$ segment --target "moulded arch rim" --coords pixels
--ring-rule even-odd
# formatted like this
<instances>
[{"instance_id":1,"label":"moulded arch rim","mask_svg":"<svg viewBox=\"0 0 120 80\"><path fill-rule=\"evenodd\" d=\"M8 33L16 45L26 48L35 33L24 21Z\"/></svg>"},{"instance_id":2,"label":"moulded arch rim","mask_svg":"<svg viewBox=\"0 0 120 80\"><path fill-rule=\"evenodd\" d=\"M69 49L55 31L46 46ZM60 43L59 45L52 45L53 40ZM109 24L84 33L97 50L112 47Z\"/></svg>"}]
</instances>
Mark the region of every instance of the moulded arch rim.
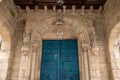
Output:
<instances>
[{"instance_id":1,"label":"moulded arch rim","mask_svg":"<svg viewBox=\"0 0 120 80\"><path fill-rule=\"evenodd\" d=\"M5 42L7 42L6 46L8 43L9 47L9 51L10 50L12 42L11 41L11 36L12 38L10 31L7 26L7 25L2 22L0 22L0 27L3 27L1 28L0 29L2 30L0 32L2 39L3 44ZM5 33L2 33L3 32Z\"/></svg>"},{"instance_id":2,"label":"moulded arch rim","mask_svg":"<svg viewBox=\"0 0 120 80\"><path fill-rule=\"evenodd\" d=\"M113 50L113 46L119 35L118 35L118 33L120 34L120 32L116 31L116 30L118 30L118 27L120 29L120 21L115 24L112 28L110 32L110 34L108 39L108 49L110 54L112 54L114 52L112 51ZM117 36L117 38L114 38L115 36ZM117 32L118 32L118 33Z\"/></svg>"},{"instance_id":3,"label":"moulded arch rim","mask_svg":"<svg viewBox=\"0 0 120 80\"><path fill-rule=\"evenodd\" d=\"M85 39L83 40L86 40L90 45L90 39L85 25L79 23L76 19L72 19L72 18L65 17L64 21L65 19L65 23L66 22L71 24L72 22L74 26L79 26L78 29L79 27L79 32L83 32L84 36L81 37ZM33 32L31 36L31 41L34 41L35 37L34 39L36 32L38 32L38 29L39 31L41 27L40 26L44 27L42 26L46 24L44 23L47 23L47 25L51 24L55 18L56 17L52 17L52 18L47 19L43 21L42 22L37 24L38 26L37 25ZM76 32L78 31L76 30L75 30Z\"/></svg>"}]
</instances>

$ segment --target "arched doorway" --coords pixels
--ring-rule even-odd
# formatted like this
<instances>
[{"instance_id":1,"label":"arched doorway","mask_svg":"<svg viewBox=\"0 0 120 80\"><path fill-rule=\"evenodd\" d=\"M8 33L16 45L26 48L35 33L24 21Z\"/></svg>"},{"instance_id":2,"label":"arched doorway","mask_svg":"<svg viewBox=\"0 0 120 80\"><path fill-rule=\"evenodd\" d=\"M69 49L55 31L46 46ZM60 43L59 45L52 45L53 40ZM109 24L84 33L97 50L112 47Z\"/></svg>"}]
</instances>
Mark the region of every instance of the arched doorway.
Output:
<instances>
[{"instance_id":1,"label":"arched doorway","mask_svg":"<svg viewBox=\"0 0 120 80\"><path fill-rule=\"evenodd\" d=\"M87 33L90 33L87 27L79 22L78 20L69 18L67 17L64 18L65 23L59 26L54 25L53 22L56 18L54 17L47 19L42 22L38 23L33 32L30 32L30 28L28 26L28 30L26 27L25 35L23 39L24 42L23 42L21 58L19 77L19 80L23 79L23 72L25 76L24 77L25 80L40 80L41 65L42 55L42 44L43 40L57 40L72 39L76 39L78 44L78 56L80 80L90 80L90 73L93 73L91 72L90 71L90 63L89 59L91 51L89 34ZM94 31L93 27L91 28L90 28L92 32ZM25 65L27 67L22 67ZM34 25L33 23L32 25Z\"/></svg>"},{"instance_id":2,"label":"arched doorway","mask_svg":"<svg viewBox=\"0 0 120 80\"><path fill-rule=\"evenodd\" d=\"M112 29L110 33L109 40L109 44L108 44L110 56L111 62L110 60L111 64L111 68L114 80L120 79L119 77L120 75L120 23L117 23Z\"/></svg>"},{"instance_id":3,"label":"arched doorway","mask_svg":"<svg viewBox=\"0 0 120 80\"><path fill-rule=\"evenodd\" d=\"M38 64L37 65L35 64L35 62L33 61L32 65L36 65L36 67L32 66L33 69L32 69L32 73L36 72L35 73L39 73L38 75L31 74L31 80L35 79L35 80L39 80L40 79L40 72L41 72L40 66L41 67L41 58L42 58L42 52L41 51L42 51L42 41L46 39L48 40L56 39L57 41L59 38L60 40L64 40L64 39L77 39L78 42L78 59L79 59L79 73L80 73L80 80L89 80L89 70L88 69L89 69L88 64L90 63L88 62L88 50L89 50L89 46L91 45L89 43L90 41L89 41L89 36L88 36L88 33L86 32L86 30L84 26L78 23L77 21L75 22L74 21L68 18L63 19L65 20L65 24L61 25L61 26L57 26L52 24L52 21L54 20L54 18L52 18L45 21L39 25L38 27L36 27L36 29L34 31L31 39L34 39L32 41L33 43L32 45L33 45L33 49L32 49L32 56L34 56L33 60L35 59L36 62L38 62ZM39 50L39 52L36 52L37 50ZM36 55L38 55L38 57L35 57ZM83 55L82 53L84 53ZM37 67L38 65L39 67ZM43 25L40 25L43 24ZM36 49L39 48L39 49ZM40 26L42 26L40 27ZM37 45L37 44L39 44ZM46 23L47 23L47 24ZM52 36L51 36L52 35ZM40 62L39 61L40 61Z\"/></svg>"}]
</instances>

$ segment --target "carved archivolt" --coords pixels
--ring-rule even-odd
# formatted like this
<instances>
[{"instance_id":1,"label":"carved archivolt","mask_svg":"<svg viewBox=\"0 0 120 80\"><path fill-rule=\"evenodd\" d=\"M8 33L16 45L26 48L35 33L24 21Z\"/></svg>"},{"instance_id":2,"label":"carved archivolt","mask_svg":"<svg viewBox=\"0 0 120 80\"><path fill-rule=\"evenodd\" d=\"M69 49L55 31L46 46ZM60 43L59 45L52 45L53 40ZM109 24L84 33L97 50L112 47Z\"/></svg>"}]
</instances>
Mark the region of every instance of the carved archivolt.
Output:
<instances>
[{"instance_id":1,"label":"carved archivolt","mask_svg":"<svg viewBox=\"0 0 120 80\"><path fill-rule=\"evenodd\" d=\"M28 60L30 66L29 68L31 69L25 68L29 71L26 74L26 75L25 79L27 80L39 80L40 78L40 65L41 65L39 61L41 61L42 49L42 43L43 37L47 32L48 31L52 31L52 28L57 27L57 26L53 24L53 23L56 18L54 17L47 19L44 21L40 23L39 24L39 20L33 32L31 33L33 34L28 34L26 33L23 39L23 47L26 46L30 46L30 47L29 51L30 49L28 56L32 59ZM91 51L89 51L91 47L91 40L90 35L88 31L89 31L89 28L94 28L91 30L95 30L94 27L95 26L89 27L87 27L89 26L84 24L88 23L81 20L77 20L73 18L64 17L63 20L64 18L64 24L58 27L68 28L73 30L77 35L77 37L76 37L78 41L78 49L79 63L79 67L83 69L80 69L80 73L82 73L79 75L82 75L81 80L89 80L90 73L88 63L89 65L89 58L88 53ZM21 79L21 75L19 75L19 80ZM26 45L27 42L30 45ZM34 75L34 74L38 74L39 75ZM95 42L94 40L93 38L93 42ZM31 40L28 39L31 38ZM22 65L21 68L22 70ZM69 31L68 32L69 34ZM80 54L81 53L83 54ZM24 59L24 56L23 57ZM31 73L28 73L29 72ZM29 76L29 79L28 78Z\"/></svg>"},{"instance_id":2,"label":"carved archivolt","mask_svg":"<svg viewBox=\"0 0 120 80\"><path fill-rule=\"evenodd\" d=\"M115 54L114 49L115 49L116 43L120 42L118 41L120 33L120 22L119 22L115 25L114 26L111 30L109 35L108 44L108 49L111 56L110 57L114 59L115 57L114 58Z\"/></svg>"},{"instance_id":3,"label":"carved archivolt","mask_svg":"<svg viewBox=\"0 0 120 80\"><path fill-rule=\"evenodd\" d=\"M90 40L88 32L86 28L88 28L88 26L84 25L83 24L83 23L73 19L65 17L64 20L64 24L62 24L67 26L65 27L67 27L74 30L79 36L77 37L81 38L82 41L86 41L86 43L90 43ZM48 30L52 30L50 29L51 27L49 26L55 26L52 24L55 19L55 17L53 17L51 18L46 20L40 23L38 23L31 36L31 41L34 41L38 36L39 34L39 38L41 36L42 37ZM84 23L86 23L85 21Z\"/></svg>"},{"instance_id":4,"label":"carved archivolt","mask_svg":"<svg viewBox=\"0 0 120 80\"><path fill-rule=\"evenodd\" d=\"M85 75L81 77L81 80L89 80L89 75L90 77L89 70L88 64L89 64L88 54L90 46L90 39L88 33L86 29L86 26L84 26L77 21L73 19L69 18L66 18L65 16L64 20L64 24L61 25L61 27L65 27L73 30L77 34L78 44L79 52L78 50L79 58L79 65L80 63L79 67L83 69L80 69L80 71L81 72L83 72L79 74L81 75ZM55 25L53 25L53 20L54 22L55 18L51 18L46 20L42 23L38 24L33 33L32 32L31 40L31 44L32 42L31 47L32 45L31 49L32 47L31 55L35 56L34 55L35 53L33 52L35 52L34 49L34 48L36 48L37 46L38 49L35 49L37 51L38 51L39 48L41 46L35 44L39 44L40 41L42 44L42 36L44 36L44 34L48 33L46 32L52 30L52 27L55 27ZM35 70L31 72L33 73L40 73L40 69L33 67L34 69ZM39 76L37 77L31 74L32 77L30 78L35 80L39 79L38 80L40 79ZM36 55L37 53L40 57L42 54L41 50L39 53L37 52L36 51ZM39 62L39 68L41 64L40 63L38 60L35 61ZM80 50L80 48L81 46L82 50ZM81 70L85 70L83 71L81 71ZM84 54L79 54L82 53ZM36 62L32 63L33 64ZM81 67L84 66L86 67ZM41 47L42 49L42 46Z\"/></svg>"}]
</instances>

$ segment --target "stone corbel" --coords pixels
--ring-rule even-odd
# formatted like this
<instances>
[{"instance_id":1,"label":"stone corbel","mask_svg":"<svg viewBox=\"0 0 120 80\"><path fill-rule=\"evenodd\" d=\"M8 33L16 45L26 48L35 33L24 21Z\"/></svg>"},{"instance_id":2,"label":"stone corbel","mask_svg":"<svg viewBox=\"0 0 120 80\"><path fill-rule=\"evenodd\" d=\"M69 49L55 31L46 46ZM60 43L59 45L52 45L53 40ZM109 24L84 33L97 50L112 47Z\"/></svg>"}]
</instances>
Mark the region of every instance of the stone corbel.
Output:
<instances>
[{"instance_id":1,"label":"stone corbel","mask_svg":"<svg viewBox=\"0 0 120 80\"><path fill-rule=\"evenodd\" d=\"M90 6L89 11L90 15L92 15L94 10L94 7L92 6Z\"/></svg>"},{"instance_id":2,"label":"stone corbel","mask_svg":"<svg viewBox=\"0 0 120 80\"><path fill-rule=\"evenodd\" d=\"M53 11L56 12L56 6L53 6Z\"/></svg>"},{"instance_id":3,"label":"stone corbel","mask_svg":"<svg viewBox=\"0 0 120 80\"><path fill-rule=\"evenodd\" d=\"M84 15L85 13L85 6L82 6L81 9L81 14Z\"/></svg>"},{"instance_id":4,"label":"stone corbel","mask_svg":"<svg viewBox=\"0 0 120 80\"><path fill-rule=\"evenodd\" d=\"M66 12L66 6L64 4L63 9L63 14L67 13Z\"/></svg>"},{"instance_id":5,"label":"stone corbel","mask_svg":"<svg viewBox=\"0 0 120 80\"><path fill-rule=\"evenodd\" d=\"M19 11L18 12L20 15L22 12L21 8L20 7L20 6L15 7L18 9L15 9Z\"/></svg>"},{"instance_id":6,"label":"stone corbel","mask_svg":"<svg viewBox=\"0 0 120 80\"><path fill-rule=\"evenodd\" d=\"M97 18L101 18L102 17L103 7L101 6L99 6L99 10L98 8L96 15Z\"/></svg>"},{"instance_id":7,"label":"stone corbel","mask_svg":"<svg viewBox=\"0 0 120 80\"><path fill-rule=\"evenodd\" d=\"M72 13L75 14L76 8L76 6L74 4L72 7Z\"/></svg>"},{"instance_id":8,"label":"stone corbel","mask_svg":"<svg viewBox=\"0 0 120 80\"><path fill-rule=\"evenodd\" d=\"M45 4L44 9L45 13L47 13L48 9L46 5Z\"/></svg>"},{"instance_id":9,"label":"stone corbel","mask_svg":"<svg viewBox=\"0 0 120 80\"><path fill-rule=\"evenodd\" d=\"M98 9L101 14L103 10L102 6L99 6L99 9Z\"/></svg>"},{"instance_id":10,"label":"stone corbel","mask_svg":"<svg viewBox=\"0 0 120 80\"><path fill-rule=\"evenodd\" d=\"M26 6L26 12L29 13L30 13L30 7L28 6Z\"/></svg>"},{"instance_id":11,"label":"stone corbel","mask_svg":"<svg viewBox=\"0 0 120 80\"><path fill-rule=\"evenodd\" d=\"M39 6L35 6L35 11L38 12L39 10Z\"/></svg>"},{"instance_id":12,"label":"stone corbel","mask_svg":"<svg viewBox=\"0 0 120 80\"><path fill-rule=\"evenodd\" d=\"M90 11L93 12L94 11L94 7L92 6L90 6Z\"/></svg>"}]
</instances>

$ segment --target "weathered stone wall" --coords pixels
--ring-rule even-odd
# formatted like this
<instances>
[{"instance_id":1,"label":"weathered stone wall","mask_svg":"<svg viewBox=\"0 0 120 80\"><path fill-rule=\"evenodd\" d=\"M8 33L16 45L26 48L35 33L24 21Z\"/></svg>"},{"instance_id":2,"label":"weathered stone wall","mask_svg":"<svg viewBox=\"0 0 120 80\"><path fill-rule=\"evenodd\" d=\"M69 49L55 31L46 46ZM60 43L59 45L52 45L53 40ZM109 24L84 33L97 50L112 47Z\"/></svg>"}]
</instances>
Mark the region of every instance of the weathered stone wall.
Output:
<instances>
[{"instance_id":1,"label":"weathered stone wall","mask_svg":"<svg viewBox=\"0 0 120 80\"><path fill-rule=\"evenodd\" d=\"M94 10L84 10L80 9L82 10L76 10L78 11L74 12L71 10L66 10L66 14L68 15L64 15L65 19L69 21L68 25L67 25L69 29L69 26L71 26L71 29L78 30L80 29L78 28L84 25L84 26L86 30L89 35L89 39L91 37L92 33L92 32L95 28L95 31L97 35L97 39L96 43L98 44L95 46L99 48L99 52L94 54L91 49L93 48L89 47L89 64L86 65L89 65L89 71L87 72L91 73L89 75L91 80L110 80L109 75L109 71L108 66L105 55L105 50L104 45L105 37L103 23L103 14L101 13L101 9L100 11L98 10L92 11ZM50 10L38 10L40 9L30 10L27 6L26 10L20 10L19 8L20 18L21 19L25 19L26 23L25 24L25 28L23 29L19 29L18 27L17 35L21 36L24 34L26 34L27 30L30 34L34 34L31 36L31 40L36 40L32 38L41 38L42 35L44 35L43 38L46 39L56 39L56 29L52 27L49 25L51 21L52 20L54 19L56 14L54 11ZM34 53L29 52L26 54L25 55L22 51L21 53L21 49L22 45L24 47L22 39L22 37L19 37L18 40L17 44L17 48L15 54L14 62L13 67L12 76L11 80L35 80L39 79L35 77L33 73L35 72L30 72L29 68L32 67L31 71L35 71L35 66L36 65L39 65L37 64L31 63L34 64L34 65L31 66L27 66L31 64L29 62L30 58L30 54L35 54L37 55L34 49L31 49L35 47L32 47L30 48L33 52ZM66 36L70 36L71 39L71 34L75 39L76 35L72 30L70 31L68 30L67 32L71 33L70 34ZM60 31L66 32L63 30L67 30L68 29L64 28L66 26L60 26L64 29L60 28ZM74 23L75 25L78 21L81 25L79 25L76 27L74 27ZM33 45L36 46L33 43L37 43L37 39L36 42L32 42L27 44ZM36 29L41 29L37 31L39 32L34 32L35 30ZM25 30L24 33L20 33L20 34L18 33L23 31L21 30ZM40 36L36 35L36 33L40 33ZM29 45L26 48L28 51ZM26 55L29 54L29 55L27 58ZM26 67L24 66L23 68L23 65L27 65ZM49 26L50 28L46 27ZM81 47L78 48L81 49ZM37 74L39 72L38 70ZM69 23L71 22L72 24ZM93 28L91 27L94 27L94 29ZM53 34L52 32L53 30ZM83 32L82 30L81 32ZM83 73L82 71L81 73ZM87 80L87 78L85 79ZM36 28L37 27L39 28ZM54 36L51 36L52 35ZM34 37L35 36L37 37ZM24 60L26 61L23 61ZM32 76L29 76L30 75Z\"/></svg>"},{"instance_id":2,"label":"weathered stone wall","mask_svg":"<svg viewBox=\"0 0 120 80\"><path fill-rule=\"evenodd\" d=\"M17 35L15 35L16 39L17 43L16 41L15 52L14 57L11 59L13 60L12 63L13 64L12 67L11 71L12 69L11 77L11 79L9 80L18 80L19 72L20 63L21 53L21 47L23 42L22 42L24 30L25 25L25 21L23 20L21 20L17 22L17 25L19 26L17 26L15 34ZM14 74L14 77L12 77L13 76ZM23 67L24 67L24 66L23 65Z\"/></svg>"},{"instance_id":3,"label":"weathered stone wall","mask_svg":"<svg viewBox=\"0 0 120 80\"><path fill-rule=\"evenodd\" d=\"M119 13L120 5L120 1L118 0L112 1L114 0L107 0L107 1L104 7L104 11L105 23L105 30L108 32L105 32L109 34L111 30L114 26L120 19L120 11ZM107 35L107 34L106 33L106 35Z\"/></svg>"},{"instance_id":4,"label":"weathered stone wall","mask_svg":"<svg viewBox=\"0 0 120 80\"><path fill-rule=\"evenodd\" d=\"M101 80L111 80L109 75L109 71L108 67L109 67L106 59L105 46L105 36L104 27L104 23L103 18L104 20L103 16L103 12L101 16L102 17L97 18L95 22L96 29L96 33L98 34L97 38L98 36L97 42L99 49L100 49L98 54L100 55L98 55L99 61L98 63L101 65L99 66L100 68L99 67L100 71L101 76L100 74ZM96 69L95 67L94 69ZM97 79L96 78L96 80L97 80Z\"/></svg>"},{"instance_id":5,"label":"weathered stone wall","mask_svg":"<svg viewBox=\"0 0 120 80\"><path fill-rule=\"evenodd\" d=\"M15 22L15 17L17 16L16 12L17 14L14 3L12 0L2 0L0 3L0 34L2 38L2 44L0 52L0 80L9 80L10 78L11 73L12 69L11 71L12 63L12 59L15 47L15 39L14 34L16 25Z\"/></svg>"},{"instance_id":6,"label":"weathered stone wall","mask_svg":"<svg viewBox=\"0 0 120 80\"><path fill-rule=\"evenodd\" d=\"M104 18L105 16L104 20L105 24L104 23L105 29L105 38L106 46L105 44L106 48L106 52L107 62L108 62L110 67L109 67L111 75L111 79L115 80L119 80L120 78L120 69L119 65L120 67L119 59L116 59L115 54L118 54L114 52L113 51L113 47L116 43L115 40L117 40L119 36L117 35L120 34L119 32L119 28L120 26L118 27L116 28L116 25L120 22L120 10L119 12L120 6L120 1L118 0L107 0L107 1L104 7ZM115 31L115 27L116 29Z\"/></svg>"},{"instance_id":7,"label":"weathered stone wall","mask_svg":"<svg viewBox=\"0 0 120 80\"><path fill-rule=\"evenodd\" d=\"M15 6L12 0L3 0L0 4L0 23L4 25L0 25L0 27L4 26L8 29L9 33L10 41L9 43L13 45L9 47L13 48L8 50L10 51L8 52L3 52L8 54L7 55L7 56L0 54L4 56L0 59L0 71L2 78L0 76L0 80L4 80L5 80L6 76L7 75L8 75L7 80L38 80L38 75L37 78L33 75L35 67L36 66L40 65L38 64L31 63L33 64L31 67L30 63L31 59L31 55L30 55L26 57L27 54L36 53L36 55L38 55L33 48L33 45L36 46L36 42L32 42L33 39L37 32L41 34L37 35L37 39L40 38L41 40L41 36L44 35L42 38L45 39L56 39L56 28L51 27L49 25L53 17L54 19L56 14L54 10L47 10L47 8L44 9L46 10L38 9L36 6L35 10L30 10L27 6L26 9L22 10L19 7L17 8L18 12L17 14ZM89 74L85 75L89 75L91 80L119 80L120 78L120 65L119 60L116 60L113 56L111 59L111 54L109 53L108 48L109 36L114 25L119 22L120 18L120 11L117 9L120 9L120 1L118 0L108 0L104 7L104 13L100 13L102 12L101 8L98 10L93 10L92 8L89 10L85 10L83 6L81 10L75 10L75 8L71 9L73 10L68 10L64 9L64 16L66 20L68 20L69 23L58 30L57 31L63 31L65 36L61 39L70 38L68 39L75 38L76 38L77 34L72 32L77 31L79 32L79 28L82 26L83 28L84 26L89 36L90 39L93 31L93 26L97 35L97 41L96 39L97 46L92 46L99 48L99 52L94 53L92 52L92 48L93 47L89 46L89 60L89 64L87 64L89 67ZM23 37L24 39L26 32L28 36L29 34L31 38L27 46L23 45L24 41ZM20 48L24 47L27 49L31 49L26 53L22 52ZM1 34L5 31L2 29L0 29L0 34ZM35 29L40 29L40 31L38 30L39 31L34 33ZM74 26L78 21L80 25ZM69 29L68 30L69 26L73 27ZM49 28L45 26L49 26L50 28ZM11 55L8 55L10 53L11 51ZM7 67L8 69L8 74L7 71ZM9 59L7 58L11 56ZM8 66L8 62L9 60L9 64ZM39 74L41 73L36 72ZM78 48L81 49L81 47ZM29 69L32 68L31 70ZM87 80L88 76L86 79Z\"/></svg>"},{"instance_id":8,"label":"weathered stone wall","mask_svg":"<svg viewBox=\"0 0 120 80\"><path fill-rule=\"evenodd\" d=\"M10 31L11 34L13 34L15 30L15 26L16 28L15 24L15 20L17 16L17 14L15 6L13 0L2 0L4 1L0 2L0 22L1 22L7 26L10 26L8 27L7 27Z\"/></svg>"}]
</instances>

